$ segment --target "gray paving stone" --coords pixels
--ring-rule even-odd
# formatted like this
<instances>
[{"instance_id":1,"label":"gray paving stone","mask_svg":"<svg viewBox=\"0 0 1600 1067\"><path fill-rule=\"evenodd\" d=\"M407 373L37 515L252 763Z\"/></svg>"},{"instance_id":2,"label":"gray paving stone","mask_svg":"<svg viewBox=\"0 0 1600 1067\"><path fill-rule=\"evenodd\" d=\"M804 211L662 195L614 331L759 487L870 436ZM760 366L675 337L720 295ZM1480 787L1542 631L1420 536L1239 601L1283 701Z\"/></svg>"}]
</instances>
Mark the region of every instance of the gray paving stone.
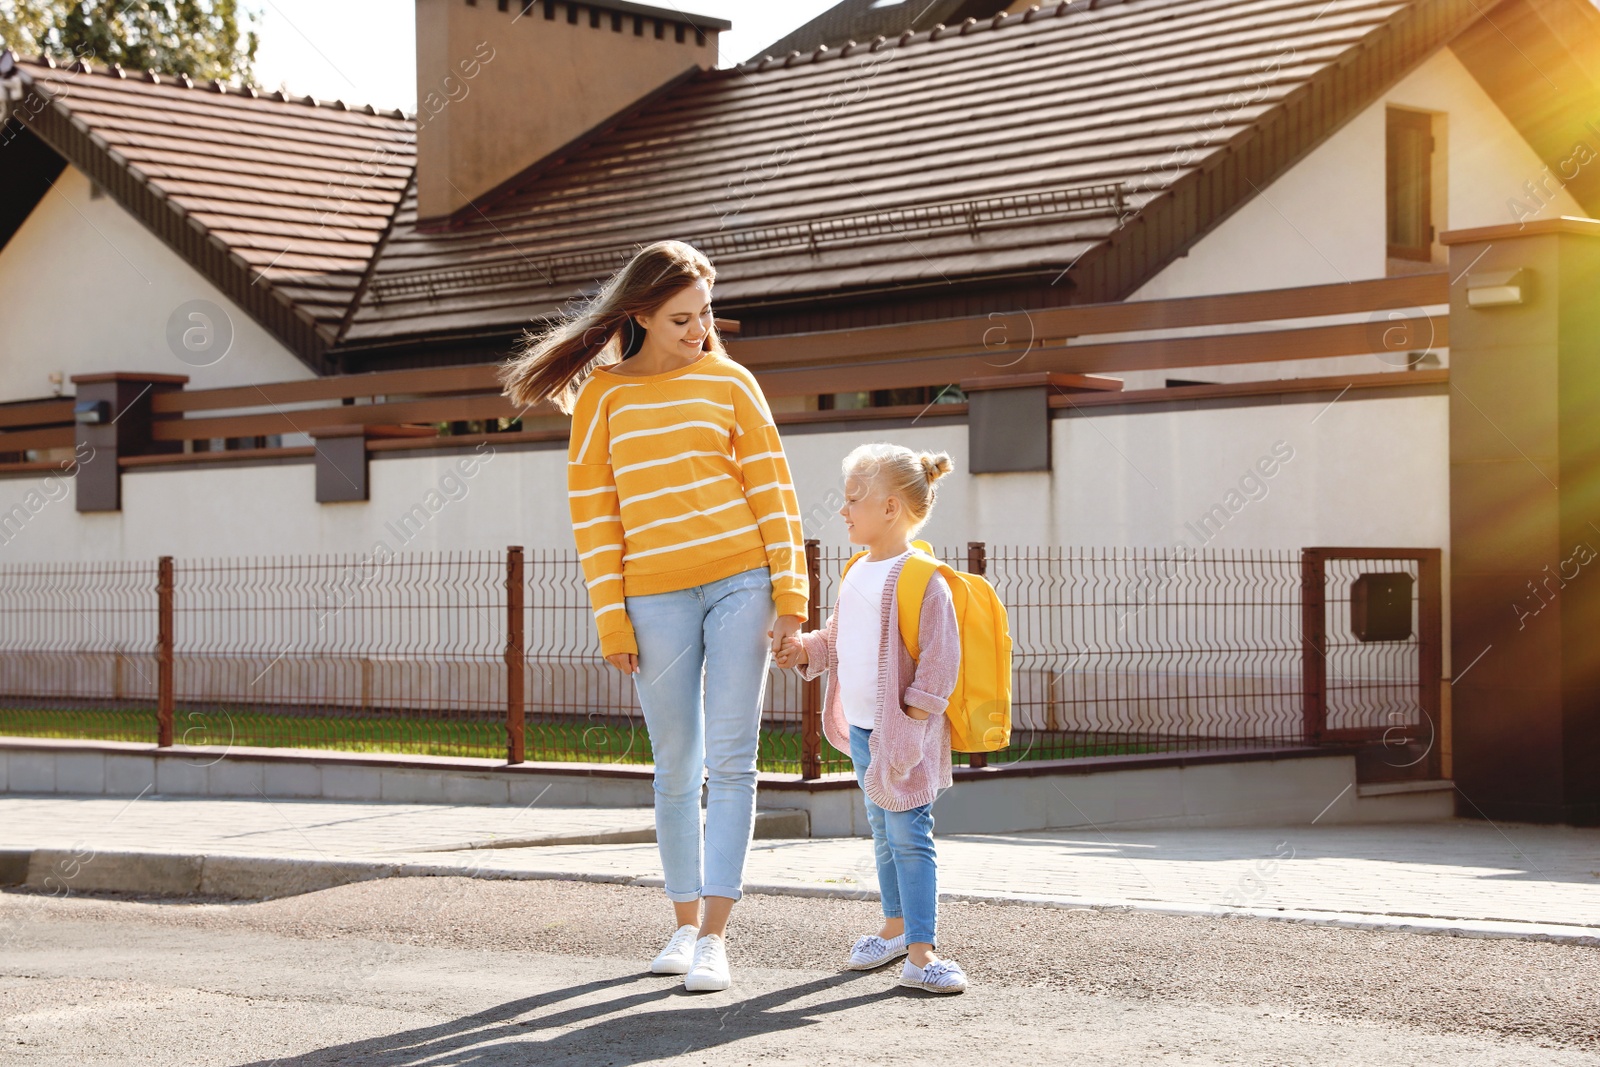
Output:
<instances>
[{"instance_id":1,"label":"gray paving stone","mask_svg":"<svg viewBox=\"0 0 1600 1067\"><path fill-rule=\"evenodd\" d=\"M155 785L155 757L127 754L108 754L105 758L105 793L115 796L136 796Z\"/></svg>"},{"instance_id":2,"label":"gray paving stone","mask_svg":"<svg viewBox=\"0 0 1600 1067\"><path fill-rule=\"evenodd\" d=\"M266 768L276 765L247 761L238 761L223 759L207 767L207 793L212 796L259 797L265 793Z\"/></svg>"},{"instance_id":3,"label":"gray paving stone","mask_svg":"<svg viewBox=\"0 0 1600 1067\"><path fill-rule=\"evenodd\" d=\"M509 784L504 776L474 775L455 774L442 777L443 799L451 803L486 805L510 803Z\"/></svg>"},{"instance_id":4,"label":"gray paving stone","mask_svg":"<svg viewBox=\"0 0 1600 1067\"><path fill-rule=\"evenodd\" d=\"M13 752L9 761L8 782L10 791L18 793L53 793L55 789L55 777L56 760L54 754L37 754L29 752Z\"/></svg>"},{"instance_id":5,"label":"gray paving stone","mask_svg":"<svg viewBox=\"0 0 1600 1067\"><path fill-rule=\"evenodd\" d=\"M381 799L381 776L383 772L380 768L330 765L321 767L322 797L329 799L346 799L366 801L375 801Z\"/></svg>"},{"instance_id":6,"label":"gray paving stone","mask_svg":"<svg viewBox=\"0 0 1600 1067\"><path fill-rule=\"evenodd\" d=\"M444 774L439 773L384 769L381 773L381 799L385 801L435 803L445 802Z\"/></svg>"},{"instance_id":7,"label":"gray paving stone","mask_svg":"<svg viewBox=\"0 0 1600 1067\"><path fill-rule=\"evenodd\" d=\"M55 790L60 793L98 795L105 793L106 777L106 756L100 752L78 753L65 752L57 755L55 771Z\"/></svg>"},{"instance_id":8,"label":"gray paving stone","mask_svg":"<svg viewBox=\"0 0 1600 1067\"><path fill-rule=\"evenodd\" d=\"M156 793L164 796L203 795L207 794L207 768L200 763L175 756L170 756L156 759Z\"/></svg>"},{"instance_id":9,"label":"gray paving stone","mask_svg":"<svg viewBox=\"0 0 1600 1067\"><path fill-rule=\"evenodd\" d=\"M262 786L265 796L274 798L320 797L323 791L322 768L314 764L286 762L264 763Z\"/></svg>"}]
</instances>

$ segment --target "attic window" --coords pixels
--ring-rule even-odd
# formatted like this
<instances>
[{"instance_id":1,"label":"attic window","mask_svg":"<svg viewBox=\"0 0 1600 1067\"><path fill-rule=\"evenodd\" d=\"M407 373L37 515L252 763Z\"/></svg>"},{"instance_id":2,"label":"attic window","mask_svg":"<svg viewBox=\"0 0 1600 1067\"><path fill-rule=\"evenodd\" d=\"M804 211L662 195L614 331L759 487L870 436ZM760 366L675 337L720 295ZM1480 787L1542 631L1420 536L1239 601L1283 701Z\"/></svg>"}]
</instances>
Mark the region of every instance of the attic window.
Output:
<instances>
[{"instance_id":1,"label":"attic window","mask_svg":"<svg viewBox=\"0 0 1600 1067\"><path fill-rule=\"evenodd\" d=\"M1434 232L1432 224L1432 171L1434 144L1432 133L1432 116L1426 113L1391 108L1387 110L1386 170L1387 254L1391 258L1431 261Z\"/></svg>"}]
</instances>

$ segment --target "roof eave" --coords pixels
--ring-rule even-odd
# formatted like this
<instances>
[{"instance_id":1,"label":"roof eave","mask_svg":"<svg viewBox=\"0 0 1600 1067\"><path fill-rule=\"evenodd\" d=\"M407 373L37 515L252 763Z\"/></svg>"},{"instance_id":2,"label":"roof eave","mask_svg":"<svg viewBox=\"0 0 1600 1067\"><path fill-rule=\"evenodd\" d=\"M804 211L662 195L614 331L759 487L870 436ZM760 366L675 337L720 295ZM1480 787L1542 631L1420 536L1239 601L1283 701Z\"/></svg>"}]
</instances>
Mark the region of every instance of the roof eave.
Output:
<instances>
[{"instance_id":1,"label":"roof eave","mask_svg":"<svg viewBox=\"0 0 1600 1067\"><path fill-rule=\"evenodd\" d=\"M120 205L319 376L338 372L338 366L327 357L331 342L318 329L314 319L254 273L247 261L187 215L181 208L134 171L88 131L87 126L58 107L51 94L20 69L16 73L22 84L38 93L46 104L29 120L29 128L44 143L97 184Z\"/></svg>"},{"instance_id":2,"label":"roof eave","mask_svg":"<svg viewBox=\"0 0 1600 1067\"><path fill-rule=\"evenodd\" d=\"M1112 302L1126 299L1377 99L1388 88L1481 17L1483 10L1478 0L1421 0L1400 12L1288 95L1279 104L1142 207L1132 219L1076 262L1070 270L1084 302Z\"/></svg>"}]
</instances>

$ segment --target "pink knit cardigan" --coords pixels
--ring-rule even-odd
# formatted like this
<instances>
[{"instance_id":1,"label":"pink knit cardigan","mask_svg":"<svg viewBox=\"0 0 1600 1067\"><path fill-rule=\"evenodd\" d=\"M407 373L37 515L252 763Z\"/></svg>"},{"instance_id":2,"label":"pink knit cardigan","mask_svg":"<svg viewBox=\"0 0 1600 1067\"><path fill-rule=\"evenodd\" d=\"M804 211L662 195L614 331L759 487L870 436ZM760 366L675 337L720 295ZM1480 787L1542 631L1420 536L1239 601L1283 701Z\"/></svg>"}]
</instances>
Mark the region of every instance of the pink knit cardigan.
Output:
<instances>
[{"instance_id":1,"label":"pink knit cardigan","mask_svg":"<svg viewBox=\"0 0 1600 1067\"><path fill-rule=\"evenodd\" d=\"M930 803L952 783L949 722L944 713L958 677L960 654L958 627L949 586L941 574L933 575L924 594L918 632L920 659L913 661L900 636L896 587L904 558L894 565L885 579L881 614L879 694L869 746L870 762L865 782L866 795L885 810L900 811ZM800 676L807 680L837 669L837 604L822 629L799 635L808 658ZM835 674L830 673L823 713L823 734L836 749L849 753L849 724L844 714ZM929 712L927 720L914 719L901 710L907 704ZM887 696L892 693L898 698L891 704Z\"/></svg>"}]
</instances>

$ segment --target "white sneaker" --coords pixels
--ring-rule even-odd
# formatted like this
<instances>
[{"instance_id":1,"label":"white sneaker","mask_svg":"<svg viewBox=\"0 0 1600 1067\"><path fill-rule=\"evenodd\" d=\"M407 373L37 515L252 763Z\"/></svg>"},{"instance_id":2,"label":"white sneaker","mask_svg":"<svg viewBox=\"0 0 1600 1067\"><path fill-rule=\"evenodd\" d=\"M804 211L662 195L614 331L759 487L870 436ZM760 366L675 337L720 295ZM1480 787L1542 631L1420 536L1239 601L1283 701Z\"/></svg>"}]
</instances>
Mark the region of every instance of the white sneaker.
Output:
<instances>
[{"instance_id":1,"label":"white sneaker","mask_svg":"<svg viewBox=\"0 0 1600 1067\"><path fill-rule=\"evenodd\" d=\"M899 985L939 993L961 993L967 988L967 979L961 967L952 961L939 959L931 961L926 968L919 968L908 959L903 967Z\"/></svg>"},{"instance_id":2,"label":"white sneaker","mask_svg":"<svg viewBox=\"0 0 1600 1067\"><path fill-rule=\"evenodd\" d=\"M713 934L699 938L694 944L693 961L685 976L684 988L691 991L717 991L729 989L731 979L726 958L724 938Z\"/></svg>"},{"instance_id":3,"label":"white sneaker","mask_svg":"<svg viewBox=\"0 0 1600 1067\"><path fill-rule=\"evenodd\" d=\"M677 929L665 947L650 964L650 971L659 974L684 974L690 969L694 946L698 929L695 925L684 925Z\"/></svg>"},{"instance_id":4,"label":"white sneaker","mask_svg":"<svg viewBox=\"0 0 1600 1067\"><path fill-rule=\"evenodd\" d=\"M847 967L852 970L870 970L878 968L907 953L907 946L904 933L887 941L878 935L864 935L857 940L853 948Z\"/></svg>"}]
</instances>

